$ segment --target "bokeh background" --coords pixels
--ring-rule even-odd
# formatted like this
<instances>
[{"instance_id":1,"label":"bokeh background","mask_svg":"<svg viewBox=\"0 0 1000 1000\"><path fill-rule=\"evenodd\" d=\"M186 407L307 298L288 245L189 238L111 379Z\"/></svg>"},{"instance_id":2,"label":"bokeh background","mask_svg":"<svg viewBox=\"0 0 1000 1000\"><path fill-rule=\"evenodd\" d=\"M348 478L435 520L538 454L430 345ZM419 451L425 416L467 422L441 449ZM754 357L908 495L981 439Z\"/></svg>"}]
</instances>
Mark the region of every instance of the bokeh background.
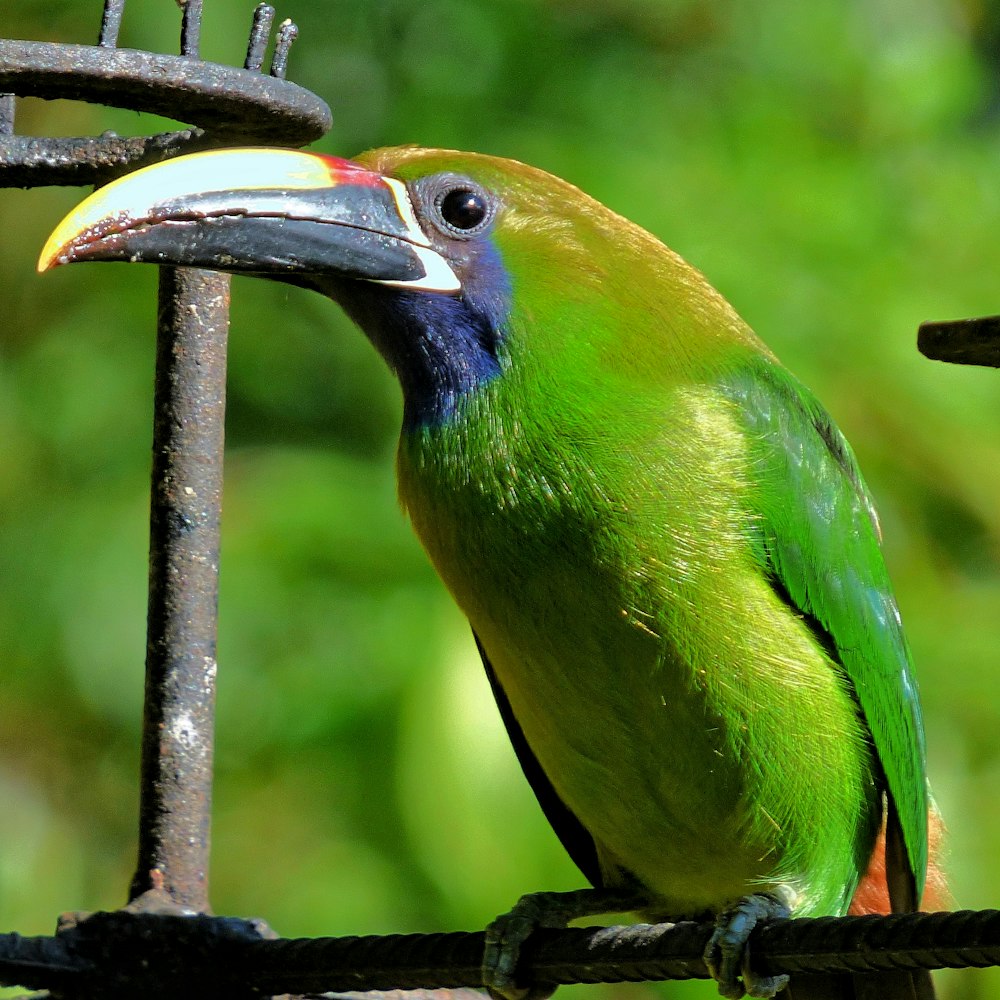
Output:
<instances>
[{"instance_id":1,"label":"bokeh background","mask_svg":"<svg viewBox=\"0 0 1000 1000\"><path fill-rule=\"evenodd\" d=\"M648 228L702 269L794 371L817 391L853 442L882 513L887 553L923 688L933 781L949 825L949 872L958 906L1000 907L1000 372L927 362L914 349L920 321L1000 313L1000 7L982 0L489 0L282 0L277 13L301 25L289 76L327 98L335 128L316 148L347 155L374 145L410 142L475 149L527 160L564 176ZM370 347L328 301L287 287L235 280L222 578L218 734L212 896L217 912L263 916L286 936L480 927L524 891L582 884L541 817L502 733L468 632L421 553L394 501L392 459L401 406L396 386ZM47 232L83 191L3 191L0 222L0 930L48 933L58 911L120 906L133 868L144 627L146 531L155 279L153 268L71 268L38 278L33 263ZM92 43L101 14L98 0L10 0L0 17L2 36ZM56 102L21 101L18 129L35 135L154 131L166 125L141 116ZM241 61L252 0L205 0L204 54L221 62ZM121 44L174 52L180 15L173 0L130 0ZM946 997L1000 997L1000 974L986 970L943 977ZM713 996L707 984L590 988L587 997Z\"/></svg>"}]
</instances>

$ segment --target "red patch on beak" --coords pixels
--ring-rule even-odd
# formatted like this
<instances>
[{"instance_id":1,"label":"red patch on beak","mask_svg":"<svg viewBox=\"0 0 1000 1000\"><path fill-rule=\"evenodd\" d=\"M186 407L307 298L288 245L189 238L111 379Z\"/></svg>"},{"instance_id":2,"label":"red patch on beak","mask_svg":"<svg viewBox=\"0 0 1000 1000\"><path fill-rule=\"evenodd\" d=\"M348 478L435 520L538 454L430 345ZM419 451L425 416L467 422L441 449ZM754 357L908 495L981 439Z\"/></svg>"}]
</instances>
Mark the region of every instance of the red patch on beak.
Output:
<instances>
[{"instance_id":1,"label":"red patch on beak","mask_svg":"<svg viewBox=\"0 0 1000 1000\"><path fill-rule=\"evenodd\" d=\"M382 176L351 161L338 157L322 154L315 154L325 165L333 185L347 184L359 186L377 187L383 183Z\"/></svg>"}]
</instances>

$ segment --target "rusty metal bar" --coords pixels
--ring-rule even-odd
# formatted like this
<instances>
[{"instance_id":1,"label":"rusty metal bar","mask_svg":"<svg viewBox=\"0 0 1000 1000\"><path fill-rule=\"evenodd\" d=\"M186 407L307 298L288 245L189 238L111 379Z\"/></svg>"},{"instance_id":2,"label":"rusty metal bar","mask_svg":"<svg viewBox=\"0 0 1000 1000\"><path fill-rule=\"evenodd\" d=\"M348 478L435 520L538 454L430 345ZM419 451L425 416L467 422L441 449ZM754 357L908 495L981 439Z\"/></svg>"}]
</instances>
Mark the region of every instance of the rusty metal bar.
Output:
<instances>
[{"instance_id":1,"label":"rusty metal bar","mask_svg":"<svg viewBox=\"0 0 1000 1000\"><path fill-rule=\"evenodd\" d=\"M183 10L181 36L181 54L186 57L198 59L200 52L200 38L202 11L202 0L183 0Z\"/></svg>"},{"instance_id":2,"label":"rusty metal bar","mask_svg":"<svg viewBox=\"0 0 1000 1000\"><path fill-rule=\"evenodd\" d=\"M1000 316L985 316L958 320L925 322L918 329L918 350L928 358L956 364L975 365L1000 368Z\"/></svg>"},{"instance_id":3,"label":"rusty metal bar","mask_svg":"<svg viewBox=\"0 0 1000 1000\"><path fill-rule=\"evenodd\" d=\"M214 727L219 548L224 432L226 352L229 317L229 276L201 270L161 268L159 292L150 533L150 560L145 709L142 754L138 867L131 888L132 901L153 889L157 904L172 903L186 911L209 911L207 887Z\"/></svg>"},{"instance_id":4,"label":"rusty metal bar","mask_svg":"<svg viewBox=\"0 0 1000 1000\"><path fill-rule=\"evenodd\" d=\"M0 137L5 139L13 135L15 119L15 95L12 93L0 93Z\"/></svg>"},{"instance_id":5,"label":"rusty metal bar","mask_svg":"<svg viewBox=\"0 0 1000 1000\"><path fill-rule=\"evenodd\" d=\"M280 24L276 37L270 72L272 77L283 80L286 76L289 51L298 34L298 28L294 23L287 19Z\"/></svg>"},{"instance_id":6,"label":"rusty metal bar","mask_svg":"<svg viewBox=\"0 0 1000 1000\"><path fill-rule=\"evenodd\" d=\"M54 990L61 996L107 1000L175 1000L179 997L214 1000L372 990L435 990L434 995L409 994L417 1000L441 1000L443 988L456 1000L482 1000L483 994L466 993L460 987L480 987L484 932L465 932L309 939L262 939L248 922L225 918L118 912L94 914L48 938L0 934L0 984ZM750 952L753 969L765 975L789 973L805 988L812 974L1000 966L1000 910L986 910L777 920L759 924L750 937ZM703 955L715 924L687 922L537 930L523 946L519 971L524 983L533 985L709 978Z\"/></svg>"},{"instance_id":7,"label":"rusty metal bar","mask_svg":"<svg viewBox=\"0 0 1000 1000\"><path fill-rule=\"evenodd\" d=\"M229 277L204 271L163 269L160 280L153 450L146 682L141 769L138 865L129 890L129 912L207 912L215 693L219 545ZM330 111L318 97L287 82L258 72L274 17L273 7L257 11L247 55L255 73L199 60L202 0L182 0L181 57L116 48L126 0L104 0L98 47L0 39L0 186L103 182L132 167L192 149L238 140L298 146L320 136L329 127ZM155 112L198 126L155 136L43 139L13 135L15 99L7 93L48 99L67 98ZM286 21L274 50L281 70L296 29Z\"/></svg>"},{"instance_id":8,"label":"rusty metal bar","mask_svg":"<svg viewBox=\"0 0 1000 1000\"><path fill-rule=\"evenodd\" d=\"M83 91L95 103L154 113L180 120L233 137L295 145L315 141L330 127L330 110L320 98L291 83L219 64L136 50L3 39L0 43L0 87L23 96L76 100Z\"/></svg>"},{"instance_id":9,"label":"rusty metal bar","mask_svg":"<svg viewBox=\"0 0 1000 1000\"><path fill-rule=\"evenodd\" d=\"M51 99L78 99L149 112L191 123L197 127L151 136L68 138L43 138L9 135L0 146L0 186L32 187L47 184L102 184L126 171L186 151L233 143L303 145L320 137L330 126L330 110L320 98L287 81L259 73L199 60L110 47L57 44L20 40L0 40L0 92ZM114 34L106 23L101 36L110 40ZM120 14L120 6L106 9ZM281 58L287 59L287 42Z\"/></svg>"},{"instance_id":10,"label":"rusty metal bar","mask_svg":"<svg viewBox=\"0 0 1000 1000\"><path fill-rule=\"evenodd\" d=\"M154 415L146 681L141 772L138 860L123 918L137 920L152 913L206 913L209 909L208 882L215 695L219 546L229 293L229 277L205 271L162 269L160 277ZM253 72L199 60L202 0L176 0L183 9L179 57L117 48L126 0L105 0L97 47L0 39L0 187L103 183L131 168L187 151L239 141L302 146L330 128L330 109L315 94L260 72L275 10L263 3L255 16L246 62ZM42 138L14 135L15 96L72 99L158 113L192 126L155 136ZM275 75L281 76L297 29L286 21L275 44ZM239 933L260 936L260 927L247 924Z\"/></svg>"},{"instance_id":11,"label":"rusty metal bar","mask_svg":"<svg viewBox=\"0 0 1000 1000\"><path fill-rule=\"evenodd\" d=\"M105 0L98 45L105 48L116 48L124 9L125 0Z\"/></svg>"},{"instance_id":12,"label":"rusty metal bar","mask_svg":"<svg viewBox=\"0 0 1000 1000\"><path fill-rule=\"evenodd\" d=\"M267 3L261 3L255 8L244 66L247 70L259 72L262 68L264 56L271 28L275 15L275 8Z\"/></svg>"}]
</instances>

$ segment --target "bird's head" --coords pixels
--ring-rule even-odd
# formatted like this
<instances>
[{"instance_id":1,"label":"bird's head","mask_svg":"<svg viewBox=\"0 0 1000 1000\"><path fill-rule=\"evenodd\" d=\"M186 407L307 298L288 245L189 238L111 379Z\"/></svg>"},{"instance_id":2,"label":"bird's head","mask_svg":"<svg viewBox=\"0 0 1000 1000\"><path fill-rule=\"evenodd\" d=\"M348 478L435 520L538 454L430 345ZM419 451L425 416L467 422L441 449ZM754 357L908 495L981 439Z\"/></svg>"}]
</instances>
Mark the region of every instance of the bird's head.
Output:
<instances>
[{"instance_id":1,"label":"bird's head","mask_svg":"<svg viewBox=\"0 0 1000 1000\"><path fill-rule=\"evenodd\" d=\"M476 154L403 147L373 151L353 161L307 152L275 149L231 149L192 154L141 169L96 191L61 222L42 251L38 270L77 261L124 261L201 267L262 276L316 289L339 302L375 344L403 385L406 422L412 427L446 421L466 397L506 372L544 368L551 383L554 373L579 367L589 353L619 369L642 368L632 344L650 336L633 330L636 315L644 314L682 357L692 325L717 328L721 308L735 332L743 327L702 277L654 238L557 177L517 162Z\"/></svg>"}]
</instances>

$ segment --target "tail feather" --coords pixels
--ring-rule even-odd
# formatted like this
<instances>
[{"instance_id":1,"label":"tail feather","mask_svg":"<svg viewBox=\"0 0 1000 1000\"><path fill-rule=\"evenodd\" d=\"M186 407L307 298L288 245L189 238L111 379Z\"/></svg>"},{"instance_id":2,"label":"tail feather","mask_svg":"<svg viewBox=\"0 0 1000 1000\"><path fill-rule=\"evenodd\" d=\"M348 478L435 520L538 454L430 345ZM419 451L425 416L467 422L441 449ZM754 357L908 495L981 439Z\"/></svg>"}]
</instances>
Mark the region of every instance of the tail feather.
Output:
<instances>
[{"instance_id":1,"label":"tail feather","mask_svg":"<svg viewBox=\"0 0 1000 1000\"><path fill-rule=\"evenodd\" d=\"M845 973L830 975L796 975L777 1000L935 1000L936 995L930 973L925 970L897 971L859 974ZM867 869L858 886L849 909L851 915L886 914L917 908L907 897L908 881L901 878L899 872L906 870L905 852L890 807ZM940 814L932 806L928 824L930 861L921 909L933 910L950 908L950 899L938 859L943 832ZM887 826L896 835L887 837Z\"/></svg>"}]
</instances>

